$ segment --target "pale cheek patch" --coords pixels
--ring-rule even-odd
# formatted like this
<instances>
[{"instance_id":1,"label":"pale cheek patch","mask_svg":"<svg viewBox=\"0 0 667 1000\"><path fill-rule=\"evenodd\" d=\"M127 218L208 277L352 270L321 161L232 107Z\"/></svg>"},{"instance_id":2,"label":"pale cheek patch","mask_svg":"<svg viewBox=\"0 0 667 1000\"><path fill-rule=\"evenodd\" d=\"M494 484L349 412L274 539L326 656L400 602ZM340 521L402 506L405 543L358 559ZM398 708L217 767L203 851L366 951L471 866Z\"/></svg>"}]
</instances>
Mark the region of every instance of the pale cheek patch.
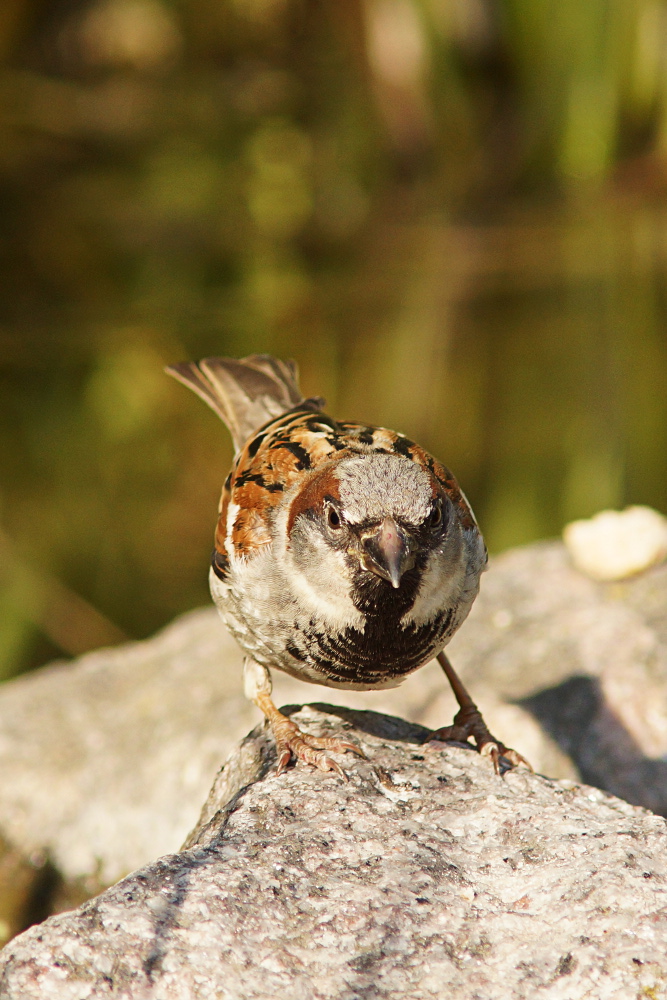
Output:
<instances>
[{"instance_id":1,"label":"pale cheek patch","mask_svg":"<svg viewBox=\"0 0 667 1000\"><path fill-rule=\"evenodd\" d=\"M460 597L466 576L465 569L461 563L445 561L442 557L432 558L424 573L420 587L413 605L402 621L406 624L413 623L419 625L431 620L445 609L455 607Z\"/></svg>"},{"instance_id":2,"label":"pale cheek patch","mask_svg":"<svg viewBox=\"0 0 667 1000\"><path fill-rule=\"evenodd\" d=\"M353 626L360 627L363 621L362 615L355 607L350 596L350 584L343 554L330 548L316 530L307 528L302 532L294 535L288 557L289 563L286 576L290 589L299 603L309 615L325 622L335 630Z\"/></svg>"}]
</instances>

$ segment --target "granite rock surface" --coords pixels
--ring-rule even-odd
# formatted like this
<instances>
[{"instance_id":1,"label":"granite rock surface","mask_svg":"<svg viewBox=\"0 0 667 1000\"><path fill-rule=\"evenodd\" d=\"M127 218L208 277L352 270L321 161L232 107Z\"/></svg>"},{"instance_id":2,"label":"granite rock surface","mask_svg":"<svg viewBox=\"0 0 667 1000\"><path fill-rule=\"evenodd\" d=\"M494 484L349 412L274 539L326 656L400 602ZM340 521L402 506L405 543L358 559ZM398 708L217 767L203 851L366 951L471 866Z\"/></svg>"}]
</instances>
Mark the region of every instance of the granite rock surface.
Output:
<instances>
[{"instance_id":1,"label":"granite rock surface","mask_svg":"<svg viewBox=\"0 0 667 1000\"><path fill-rule=\"evenodd\" d=\"M301 996L327 1000L436 1000L446 996L500 1000L531 998L571 1000L667 996L667 831L665 820L595 789L516 770L497 778L488 760L467 749L423 743L427 733L398 719L325 707L301 711L298 722L315 734L344 732L361 744L370 759L345 758L349 782L299 766L277 777L273 744L261 726L244 740L218 778L186 849L151 862L74 911L55 916L15 938L0 954L0 995L5 1000L210 1000L246 1000Z\"/></svg>"}]
</instances>

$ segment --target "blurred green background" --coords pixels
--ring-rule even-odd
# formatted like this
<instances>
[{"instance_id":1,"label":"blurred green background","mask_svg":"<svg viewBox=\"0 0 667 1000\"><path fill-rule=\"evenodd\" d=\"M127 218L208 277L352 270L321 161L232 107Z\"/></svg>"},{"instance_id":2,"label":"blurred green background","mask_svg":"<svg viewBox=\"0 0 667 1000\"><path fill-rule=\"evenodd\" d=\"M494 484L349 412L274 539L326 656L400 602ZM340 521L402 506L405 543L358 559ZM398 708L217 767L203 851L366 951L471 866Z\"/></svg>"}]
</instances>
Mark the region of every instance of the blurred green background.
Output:
<instances>
[{"instance_id":1,"label":"blurred green background","mask_svg":"<svg viewBox=\"0 0 667 1000\"><path fill-rule=\"evenodd\" d=\"M268 351L298 359L305 393L326 395L333 415L395 426L424 444L454 469L472 502L492 551L558 533L566 520L634 502L667 509L667 4L664 0L112 0L1 0L0 25L0 677L127 637L144 637L182 611L207 602L207 569L218 496L232 453L227 433L200 401L162 374L163 364L208 355Z\"/></svg>"}]
</instances>

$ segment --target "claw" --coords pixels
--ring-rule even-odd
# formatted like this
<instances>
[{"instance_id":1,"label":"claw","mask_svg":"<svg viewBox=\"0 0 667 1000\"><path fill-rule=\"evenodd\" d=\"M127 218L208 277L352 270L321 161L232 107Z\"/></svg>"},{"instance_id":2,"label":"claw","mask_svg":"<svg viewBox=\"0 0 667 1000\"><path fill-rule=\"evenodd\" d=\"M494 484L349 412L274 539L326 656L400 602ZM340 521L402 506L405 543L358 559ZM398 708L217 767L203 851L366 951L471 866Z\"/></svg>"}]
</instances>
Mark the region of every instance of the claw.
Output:
<instances>
[{"instance_id":1,"label":"claw","mask_svg":"<svg viewBox=\"0 0 667 1000\"><path fill-rule=\"evenodd\" d=\"M487 742L478 747L478 751L483 757L490 756L496 774L500 776L500 764L499 766L500 751L498 745L494 742Z\"/></svg>"},{"instance_id":2,"label":"claw","mask_svg":"<svg viewBox=\"0 0 667 1000\"><path fill-rule=\"evenodd\" d=\"M320 759L316 766L321 770L326 771L333 771L339 775L345 782L349 781L347 774L342 769L339 764L330 757L325 756Z\"/></svg>"},{"instance_id":3,"label":"claw","mask_svg":"<svg viewBox=\"0 0 667 1000\"><path fill-rule=\"evenodd\" d=\"M491 734L479 710L458 677L445 654L441 652L437 658L449 680L460 708L455 717L452 725L438 729L431 734L430 740L447 741L451 740L466 743L472 738L480 755L490 757L496 774L501 775L500 760L504 760L512 767L523 765L533 772L532 766L521 754L505 745Z\"/></svg>"},{"instance_id":4,"label":"claw","mask_svg":"<svg viewBox=\"0 0 667 1000\"><path fill-rule=\"evenodd\" d=\"M518 752L511 748L502 747L500 752L502 757L509 761L512 765L514 767L522 765L528 769L531 773L535 772L529 761Z\"/></svg>"},{"instance_id":5,"label":"claw","mask_svg":"<svg viewBox=\"0 0 667 1000\"><path fill-rule=\"evenodd\" d=\"M250 678L255 685L252 699L263 712L271 727L278 751L277 774L283 774L293 757L315 767L324 772L333 771L340 777L347 781L347 776L338 763L329 756L326 751L337 753L352 752L366 760L366 754L355 743L336 737L316 737L305 733L289 718L277 709L270 697L270 677L266 669L265 688L258 688L255 675L251 673Z\"/></svg>"},{"instance_id":6,"label":"claw","mask_svg":"<svg viewBox=\"0 0 667 1000\"><path fill-rule=\"evenodd\" d=\"M363 759L367 760L368 758L364 751L359 746L352 742L335 738L331 738L335 746L330 747L337 752L352 752L359 756Z\"/></svg>"},{"instance_id":7,"label":"claw","mask_svg":"<svg viewBox=\"0 0 667 1000\"><path fill-rule=\"evenodd\" d=\"M292 756L291 751L289 747L285 747L279 757L277 767L277 773L278 775L282 774L289 764Z\"/></svg>"},{"instance_id":8,"label":"claw","mask_svg":"<svg viewBox=\"0 0 667 1000\"><path fill-rule=\"evenodd\" d=\"M513 749L507 747L500 741L494 738L489 731L480 713L466 721L461 721L459 712L453 725L441 728L430 734L429 741L452 741L469 744L470 737L474 740L477 749L481 756L490 757L496 774L501 775L501 760L506 761L512 768L522 765L533 773L533 768L527 759Z\"/></svg>"},{"instance_id":9,"label":"claw","mask_svg":"<svg viewBox=\"0 0 667 1000\"><path fill-rule=\"evenodd\" d=\"M279 719L273 719L272 726L279 754L277 771L280 775L287 767L293 756L297 761L302 761L324 772L333 771L344 780L348 780L347 776L338 763L328 755L326 751L337 753L352 752L365 759L366 755L357 745L349 741L333 737L316 737L302 732L295 723L283 716Z\"/></svg>"}]
</instances>

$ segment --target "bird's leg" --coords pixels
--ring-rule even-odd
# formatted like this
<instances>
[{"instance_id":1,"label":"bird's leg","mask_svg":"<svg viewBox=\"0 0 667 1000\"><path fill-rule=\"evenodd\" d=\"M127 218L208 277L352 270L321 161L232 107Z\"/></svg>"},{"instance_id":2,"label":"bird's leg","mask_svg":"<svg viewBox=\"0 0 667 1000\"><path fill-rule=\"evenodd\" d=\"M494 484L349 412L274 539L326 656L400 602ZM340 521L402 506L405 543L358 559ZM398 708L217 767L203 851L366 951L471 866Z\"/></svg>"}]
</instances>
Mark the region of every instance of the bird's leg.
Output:
<instances>
[{"instance_id":1,"label":"bird's leg","mask_svg":"<svg viewBox=\"0 0 667 1000\"><path fill-rule=\"evenodd\" d=\"M491 734L478 708L470 696L443 650L437 656L437 660L448 678L459 708L452 725L440 728L430 735L432 740L454 740L466 743L472 737L480 754L490 756L496 773L500 773L499 761L501 756L513 766L524 765L532 771L532 767L526 759L516 751L507 747Z\"/></svg>"},{"instance_id":2,"label":"bird's leg","mask_svg":"<svg viewBox=\"0 0 667 1000\"><path fill-rule=\"evenodd\" d=\"M278 775L284 771L292 757L310 764L323 771L334 771L347 781L346 775L336 761L327 755L327 751L340 753L349 751L365 757L363 751L353 743L339 738L331 737L315 737L301 731L297 725L277 709L271 698L272 682L268 668L247 657L244 662L244 684L246 696L258 706L270 724L278 751Z\"/></svg>"}]
</instances>

